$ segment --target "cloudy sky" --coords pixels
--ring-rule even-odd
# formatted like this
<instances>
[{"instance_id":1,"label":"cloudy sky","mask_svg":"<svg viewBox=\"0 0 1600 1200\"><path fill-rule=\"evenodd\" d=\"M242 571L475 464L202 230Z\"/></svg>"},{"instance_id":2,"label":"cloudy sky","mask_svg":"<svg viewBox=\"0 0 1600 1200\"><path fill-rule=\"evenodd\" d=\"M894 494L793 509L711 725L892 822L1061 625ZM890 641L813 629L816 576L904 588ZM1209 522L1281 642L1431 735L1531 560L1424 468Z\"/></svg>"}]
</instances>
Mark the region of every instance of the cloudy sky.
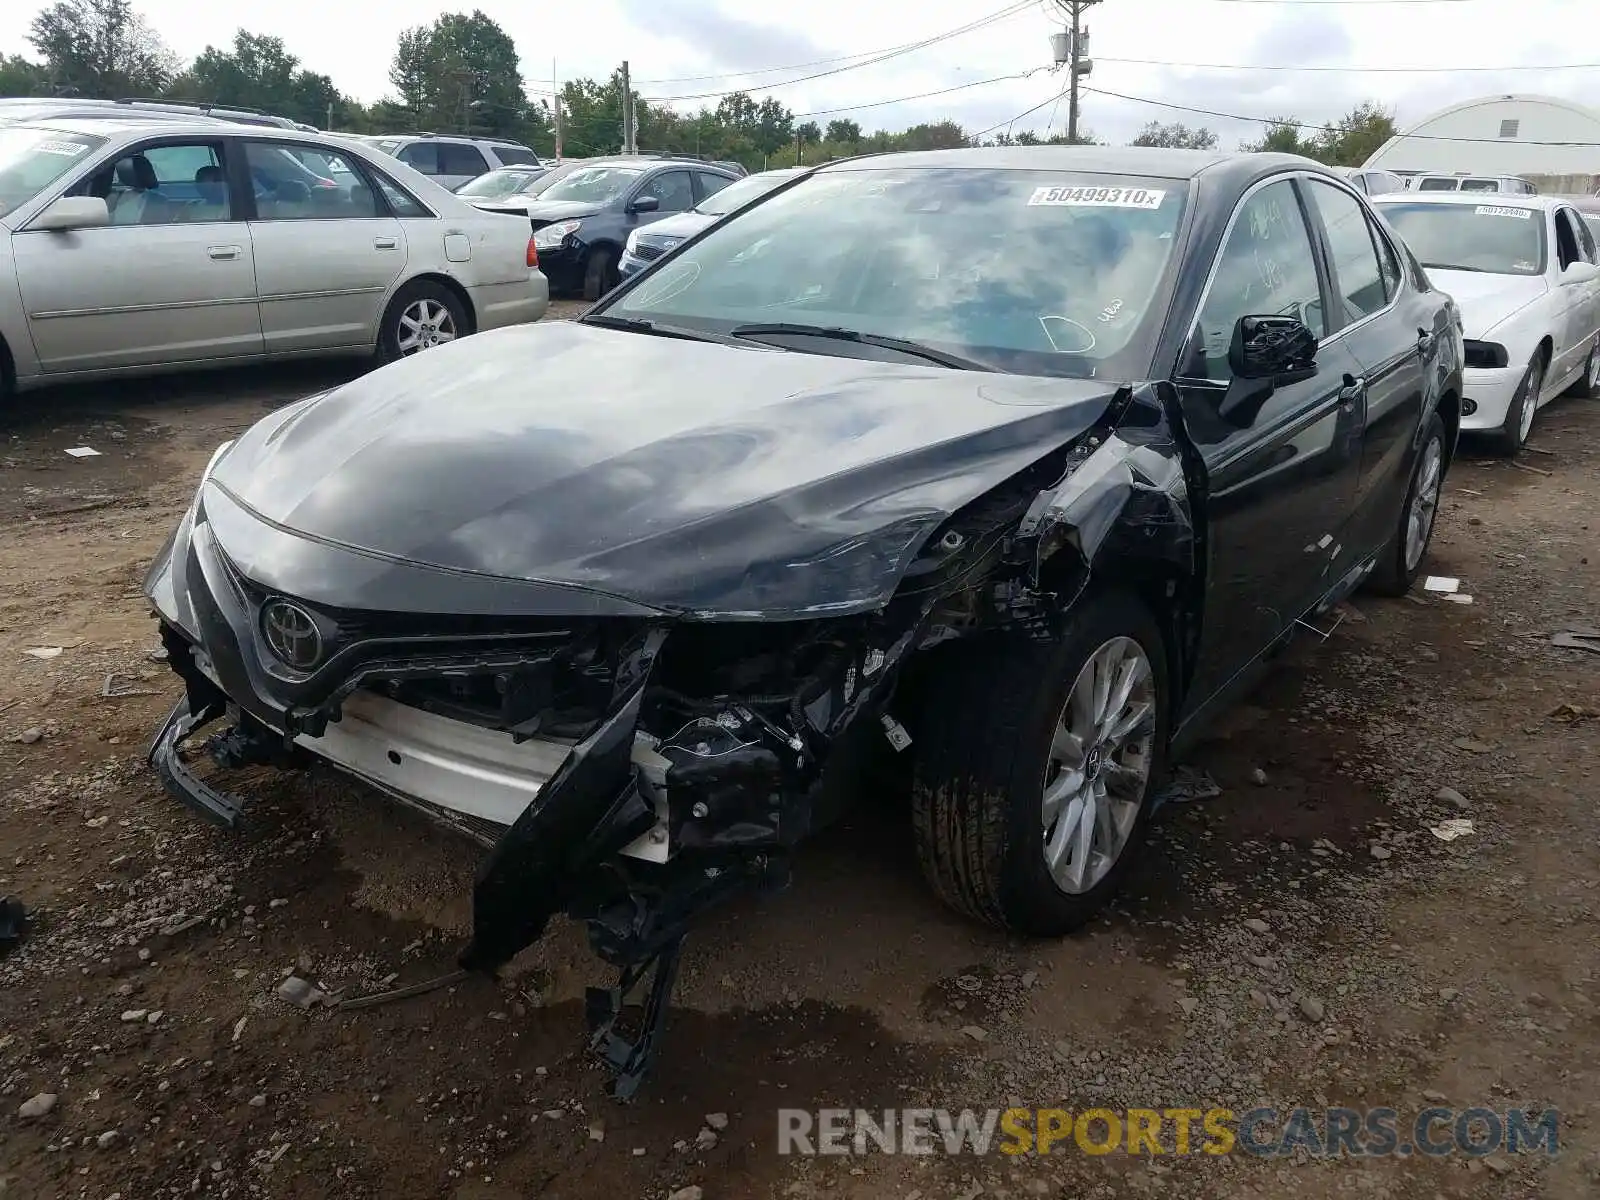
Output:
<instances>
[{"instance_id":1,"label":"cloudy sky","mask_svg":"<svg viewBox=\"0 0 1600 1200\"><path fill-rule=\"evenodd\" d=\"M972 132L1006 124L1037 104L1014 128L1064 128L1067 104L1054 104L1064 77L1048 73L1050 21L1038 0L970 32L869 65L838 71L880 53L1004 13L1003 0L921 0L921 4L819 0L785 9L751 0L587 0L582 5L545 0L482 0L476 5L506 28L518 44L527 87L549 89L553 65L563 78L604 75L626 56L641 94L658 99L742 89L776 96L798 114L851 117L870 130L950 117ZM1584 31L1590 0L1272 0L1103 0L1087 17L1096 66L1087 86L1145 100L1248 116L1293 115L1310 124L1333 118L1366 98L1394 108L1403 125L1458 99L1517 90L1562 95L1600 106L1600 68L1555 70L1553 65L1600 61L1600 46ZM210 44L226 45L237 27L282 37L303 62L364 102L388 92L387 69L397 33L460 6L405 0L340 9L324 0L276 0L270 5L182 0L135 0L176 52L190 58ZM1151 119L1209 125L1228 147L1258 131L1255 125L1090 92L1084 95L1083 124L1102 140L1126 141ZM34 7L26 0L0 5L0 51L32 54L25 38ZM878 103L1029 72L1033 75L898 103ZM815 66L737 76L731 73L809 63ZM677 104L688 111L717 99L709 96ZM808 82L782 83L819 72L835 72Z\"/></svg>"}]
</instances>

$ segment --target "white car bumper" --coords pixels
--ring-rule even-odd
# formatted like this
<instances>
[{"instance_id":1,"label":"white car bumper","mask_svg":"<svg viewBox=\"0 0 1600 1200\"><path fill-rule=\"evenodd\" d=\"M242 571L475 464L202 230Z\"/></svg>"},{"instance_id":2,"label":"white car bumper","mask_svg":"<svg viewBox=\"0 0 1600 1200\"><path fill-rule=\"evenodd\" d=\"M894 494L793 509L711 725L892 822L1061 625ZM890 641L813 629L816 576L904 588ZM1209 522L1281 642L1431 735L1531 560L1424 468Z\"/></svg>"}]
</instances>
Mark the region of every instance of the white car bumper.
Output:
<instances>
[{"instance_id":1,"label":"white car bumper","mask_svg":"<svg viewBox=\"0 0 1600 1200\"><path fill-rule=\"evenodd\" d=\"M1489 431L1498 429L1503 425L1527 369L1524 364L1502 368L1465 368L1463 381L1464 399L1472 403L1466 407L1476 406L1471 412L1463 412L1461 427L1463 431Z\"/></svg>"},{"instance_id":2,"label":"white car bumper","mask_svg":"<svg viewBox=\"0 0 1600 1200\"><path fill-rule=\"evenodd\" d=\"M541 272L535 271L528 280L511 283L479 285L469 289L477 320L477 328L479 332L507 326L537 321L546 313L549 301L549 287L547 279Z\"/></svg>"}]
</instances>

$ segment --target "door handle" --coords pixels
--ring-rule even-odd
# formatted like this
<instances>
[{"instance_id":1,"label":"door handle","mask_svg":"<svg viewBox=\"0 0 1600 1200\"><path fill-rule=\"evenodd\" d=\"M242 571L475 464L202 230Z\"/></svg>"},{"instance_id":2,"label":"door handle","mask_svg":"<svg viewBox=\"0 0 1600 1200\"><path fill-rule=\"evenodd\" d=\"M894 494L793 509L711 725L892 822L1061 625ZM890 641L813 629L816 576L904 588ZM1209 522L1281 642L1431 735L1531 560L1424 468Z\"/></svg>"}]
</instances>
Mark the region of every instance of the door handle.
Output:
<instances>
[{"instance_id":1,"label":"door handle","mask_svg":"<svg viewBox=\"0 0 1600 1200\"><path fill-rule=\"evenodd\" d=\"M1347 373L1343 378L1344 385L1338 393L1338 398L1341 405L1348 410L1355 402L1364 398L1367 388L1367 381L1364 377L1354 378Z\"/></svg>"},{"instance_id":2,"label":"door handle","mask_svg":"<svg viewBox=\"0 0 1600 1200\"><path fill-rule=\"evenodd\" d=\"M234 245L214 245L207 248L208 256L214 260L234 260L239 258L242 252L241 247Z\"/></svg>"},{"instance_id":3,"label":"door handle","mask_svg":"<svg viewBox=\"0 0 1600 1200\"><path fill-rule=\"evenodd\" d=\"M1418 328L1417 349L1420 355L1427 355L1432 349L1435 343L1435 335L1429 331Z\"/></svg>"},{"instance_id":4,"label":"door handle","mask_svg":"<svg viewBox=\"0 0 1600 1200\"><path fill-rule=\"evenodd\" d=\"M378 237L374 239L374 247L380 250L391 250L397 248L398 242L396 238L390 237Z\"/></svg>"}]
</instances>

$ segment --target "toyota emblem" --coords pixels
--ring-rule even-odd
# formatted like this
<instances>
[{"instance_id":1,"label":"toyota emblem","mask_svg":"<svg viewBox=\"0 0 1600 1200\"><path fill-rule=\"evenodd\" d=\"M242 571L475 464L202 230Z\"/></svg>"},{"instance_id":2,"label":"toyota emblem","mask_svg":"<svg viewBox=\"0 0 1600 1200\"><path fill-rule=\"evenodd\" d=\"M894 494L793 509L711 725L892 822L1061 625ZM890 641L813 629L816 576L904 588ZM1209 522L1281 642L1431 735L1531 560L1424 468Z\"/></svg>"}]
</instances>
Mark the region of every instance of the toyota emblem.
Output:
<instances>
[{"instance_id":1,"label":"toyota emblem","mask_svg":"<svg viewBox=\"0 0 1600 1200\"><path fill-rule=\"evenodd\" d=\"M281 599L272 599L263 606L261 617L262 630L268 646L276 657L285 664L297 670L309 670L317 664L322 655L322 637L314 618L297 604Z\"/></svg>"}]
</instances>

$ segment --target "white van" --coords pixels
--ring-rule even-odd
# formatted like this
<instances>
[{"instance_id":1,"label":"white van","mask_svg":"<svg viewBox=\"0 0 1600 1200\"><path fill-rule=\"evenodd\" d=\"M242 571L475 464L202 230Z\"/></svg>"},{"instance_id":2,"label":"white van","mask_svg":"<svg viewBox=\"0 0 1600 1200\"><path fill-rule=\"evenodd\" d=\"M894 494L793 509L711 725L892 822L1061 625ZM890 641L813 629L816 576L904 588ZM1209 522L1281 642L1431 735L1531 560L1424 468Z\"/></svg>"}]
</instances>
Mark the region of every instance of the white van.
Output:
<instances>
[{"instance_id":1,"label":"white van","mask_svg":"<svg viewBox=\"0 0 1600 1200\"><path fill-rule=\"evenodd\" d=\"M1528 180L1513 176L1481 176L1466 174L1417 174L1406 179L1406 189L1418 191L1461 191L1532 195L1537 194L1537 188Z\"/></svg>"}]
</instances>

